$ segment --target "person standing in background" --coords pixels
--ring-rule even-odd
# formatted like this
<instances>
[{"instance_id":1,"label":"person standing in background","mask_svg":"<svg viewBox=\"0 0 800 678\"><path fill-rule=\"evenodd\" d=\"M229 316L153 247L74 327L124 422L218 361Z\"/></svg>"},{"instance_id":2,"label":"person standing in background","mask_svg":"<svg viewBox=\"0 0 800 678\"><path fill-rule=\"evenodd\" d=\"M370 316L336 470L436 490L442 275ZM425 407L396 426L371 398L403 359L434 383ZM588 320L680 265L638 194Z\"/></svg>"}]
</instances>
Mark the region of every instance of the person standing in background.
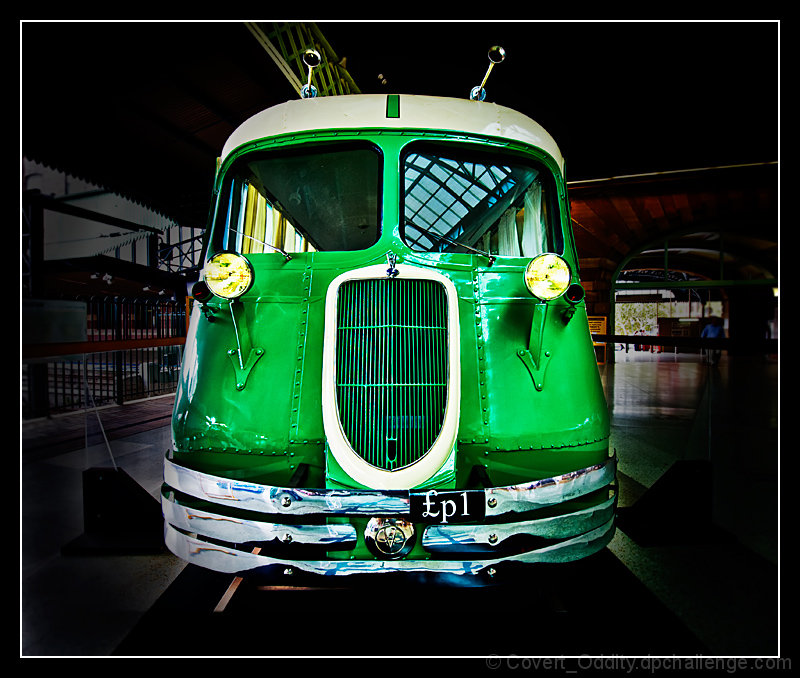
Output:
<instances>
[{"instance_id":1,"label":"person standing in background","mask_svg":"<svg viewBox=\"0 0 800 678\"><path fill-rule=\"evenodd\" d=\"M723 326L722 319L716 316L711 316L710 321L703 329L701 334L701 338L721 339L725 337L725 331ZM709 359L712 366L717 366L720 360L722 349L714 347L708 350Z\"/></svg>"}]
</instances>

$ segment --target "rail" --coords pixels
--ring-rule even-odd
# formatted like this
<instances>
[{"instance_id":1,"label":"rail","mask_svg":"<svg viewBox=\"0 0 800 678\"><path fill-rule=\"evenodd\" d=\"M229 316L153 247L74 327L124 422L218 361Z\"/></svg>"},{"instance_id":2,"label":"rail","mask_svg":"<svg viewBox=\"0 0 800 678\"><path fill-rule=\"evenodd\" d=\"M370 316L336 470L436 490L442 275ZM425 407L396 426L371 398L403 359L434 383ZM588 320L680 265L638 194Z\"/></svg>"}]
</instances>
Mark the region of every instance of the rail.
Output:
<instances>
[{"instance_id":1,"label":"rail","mask_svg":"<svg viewBox=\"0 0 800 678\"><path fill-rule=\"evenodd\" d=\"M592 333L592 340L596 343L655 346L694 349L709 349L775 353L778 349L778 340L766 338L762 339L752 339L730 338L720 339L689 337L673 337L649 335L620 335L598 334Z\"/></svg>"},{"instance_id":2,"label":"rail","mask_svg":"<svg viewBox=\"0 0 800 678\"><path fill-rule=\"evenodd\" d=\"M26 342L22 347L22 413L24 419L38 417L112 403L121 404L125 402L175 392L186 333L187 304L183 301L105 297L83 299L87 305L86 341L45 343Z\"/></svg>"}]
</instances>

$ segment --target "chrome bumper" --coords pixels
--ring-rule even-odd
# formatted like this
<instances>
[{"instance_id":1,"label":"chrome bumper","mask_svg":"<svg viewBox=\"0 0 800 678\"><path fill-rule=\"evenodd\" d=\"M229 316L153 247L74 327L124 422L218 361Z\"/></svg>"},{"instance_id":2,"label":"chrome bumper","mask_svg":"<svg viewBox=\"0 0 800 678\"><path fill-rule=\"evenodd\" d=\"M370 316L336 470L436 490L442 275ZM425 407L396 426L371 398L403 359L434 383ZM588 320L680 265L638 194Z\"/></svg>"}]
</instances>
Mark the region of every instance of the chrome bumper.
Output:
<instances>
[{"instance_id":1,"label":"chrome bumper","mask_svg":"<svg viewBox=\"0 0 800 678\"><path fill-rule=\"evenodd\" d=\"M234 574L257 574L285 576L300 574L345 576L372 573L440 574L445 575L493 575L499 566L515 563L565 562L582 558L603 548L614 535L615 492L594 506L553 516L513 521L513 514L524 513L559 504L611 486L615 482L616 458L609 458L606 462L551 478L517 485L484 489L486 516L480 524L432 524L420 526L422 547L427 553L417 558L348 560L323 557L303 559L286 552L303 545L331 550L354 548L360 536L354 526L346 522L324 522L326 517L349 516L409 517L410 499L408 491L360 491L284 488L231 480L194 471L165 460L162 508L165 520L165 541L170 551L186 561L211 570ZM544 546L504 555L499 550L512 539L520 536L547 540ZM224 512L195 508L175 497L171 489L218 507ZM221 507L246 509L252 518L231 517ZM272 545L280 546L280 555L268 552ZM264 548L250 549L242 544L264 544ZM270 520L258 520L258 514L269 516Z\"/></svg>"}]
</instances>

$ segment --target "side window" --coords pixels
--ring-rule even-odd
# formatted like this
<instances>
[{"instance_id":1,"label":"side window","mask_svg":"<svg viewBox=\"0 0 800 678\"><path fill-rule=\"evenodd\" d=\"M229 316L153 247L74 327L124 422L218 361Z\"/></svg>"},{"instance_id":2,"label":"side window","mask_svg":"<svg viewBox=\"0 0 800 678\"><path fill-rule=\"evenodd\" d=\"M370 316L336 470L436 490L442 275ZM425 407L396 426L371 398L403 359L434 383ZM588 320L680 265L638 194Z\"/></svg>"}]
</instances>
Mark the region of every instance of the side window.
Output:
<instances>
[{"instance_id":1,"label":"side window","mask_svg":"<svg viewBox=\"0 0 800 678\"><path fill-rule=\"evenodd\" d=\"M222 240L222 248L243 253L272 253L278 248L287 252L300 252L315 251L314 245L302 233L297 231L291 221L253 184L245 180L235 179L229 183L227 195L223 194L222 199L225 205L224 220L224 234Z\"/></svg>"},{"instance_id":2,"label":"side window","mask_svg":"<svg viewBox=\"0 0 800 678\"><path fill-rule=\"evenodd\" d=\"M560 253L564 247L552 178L546 167L512 157L449 147L436 148L427 145L416 148L404 156L403 232L406 243L416 251L439 252L465 252L472 248L503 256L527 257L549 251Z\"/></svg>"}]
</instances>

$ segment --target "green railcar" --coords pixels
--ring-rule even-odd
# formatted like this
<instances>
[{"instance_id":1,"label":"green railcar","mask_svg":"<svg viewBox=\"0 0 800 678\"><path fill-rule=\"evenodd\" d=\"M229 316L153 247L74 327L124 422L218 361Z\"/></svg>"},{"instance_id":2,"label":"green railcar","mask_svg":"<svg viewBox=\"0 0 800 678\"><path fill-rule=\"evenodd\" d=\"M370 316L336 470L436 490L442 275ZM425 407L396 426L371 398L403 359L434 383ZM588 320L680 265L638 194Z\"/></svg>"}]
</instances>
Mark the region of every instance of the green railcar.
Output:
<instances>
[{"instance_id":1,"label":"green railcar","mask_svg":"<svg viewBox=\"0 0 800 678\"><path fill-rule=\"evenodd\" d=\"M215 182L202 281L197 284L173 418L173 446L166 456L162 497L166 542L175 555L208 569L292 583L319 577L357 578L393 574L475 583L498 581L504 571L538 563L576 560L603 548L614 534L616 458L609 450L609 418L590 334L571 227L562 156L550 135L532 120L508 108L482 101L406 95L352 95L294 100L256 114L235 131L223 149Z\"/></svg>"}]
</instances>

